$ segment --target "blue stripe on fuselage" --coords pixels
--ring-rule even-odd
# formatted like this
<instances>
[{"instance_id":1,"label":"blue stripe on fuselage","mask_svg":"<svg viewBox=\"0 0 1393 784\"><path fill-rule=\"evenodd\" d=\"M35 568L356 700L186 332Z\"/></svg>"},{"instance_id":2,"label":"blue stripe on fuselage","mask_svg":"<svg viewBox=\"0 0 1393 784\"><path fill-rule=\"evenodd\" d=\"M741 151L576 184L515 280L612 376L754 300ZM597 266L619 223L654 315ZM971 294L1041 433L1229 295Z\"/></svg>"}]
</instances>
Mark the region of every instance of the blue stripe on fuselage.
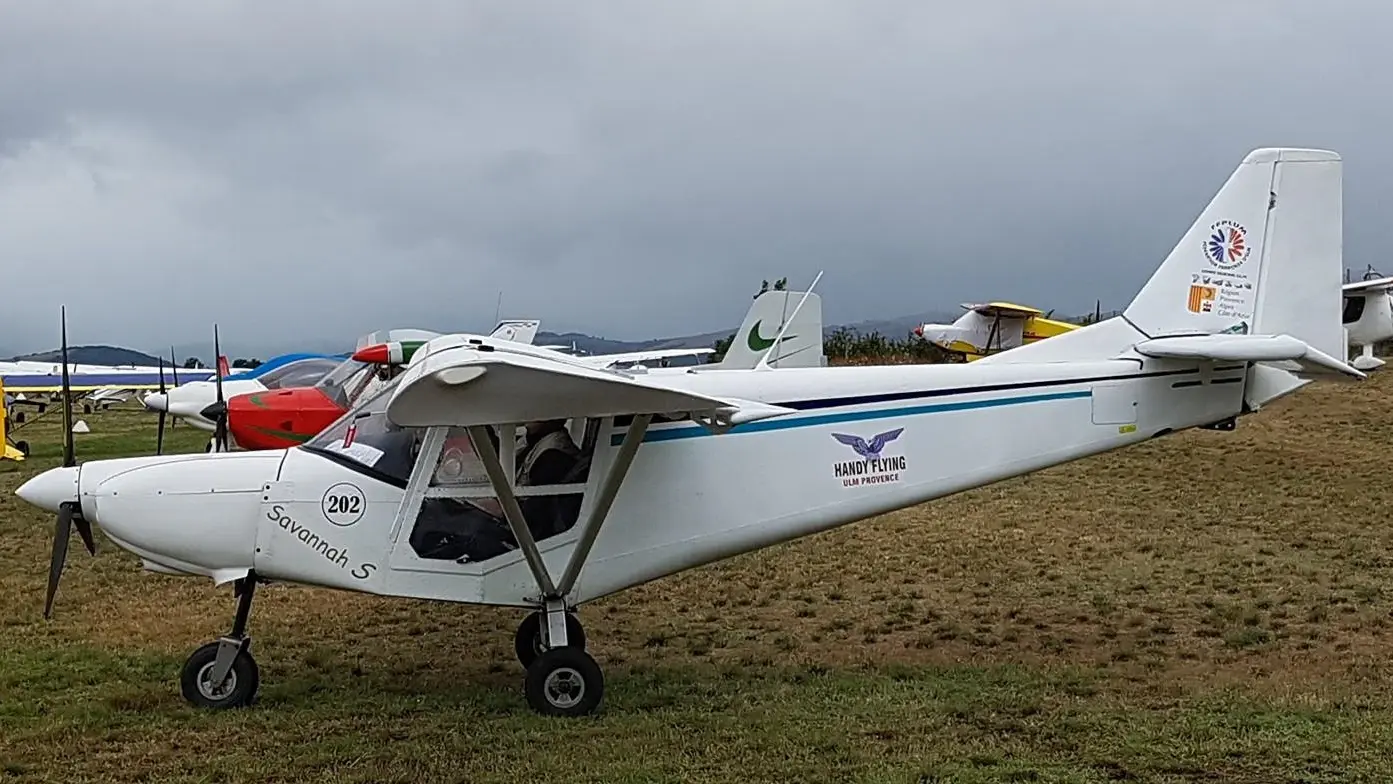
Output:
<instances>
[{"instance_id":1,"label":"blue stripe on fuselage","mask_svg":"<svg viewBox=\"0 0 1393 784\"><path fill-rule=\"evenodd\" d=\"M879 409L847 411L810 416L796 417L792 415L744 424L730 429L729 434L764 432L841 423L941 413L966 410L1022 405L1063 400L1092 398L1091 389L1067 392L1048 393L956 402L926 404ZM709 436L714 434L701 425L691 424L648 431L644 439L645 443ZM625 435L623 430L612 434L611 446L621 445Z\"/></svg>"}]
</instances>

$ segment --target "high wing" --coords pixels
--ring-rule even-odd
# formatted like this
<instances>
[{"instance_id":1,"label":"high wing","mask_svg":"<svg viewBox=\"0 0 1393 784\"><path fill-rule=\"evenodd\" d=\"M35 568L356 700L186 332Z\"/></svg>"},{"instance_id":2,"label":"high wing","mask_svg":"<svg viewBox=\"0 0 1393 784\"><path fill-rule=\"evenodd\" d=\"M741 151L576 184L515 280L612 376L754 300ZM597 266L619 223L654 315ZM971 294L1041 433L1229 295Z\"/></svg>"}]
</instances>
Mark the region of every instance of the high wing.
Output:
<instances>
[{"instance_id":1,"label":"high wing","mask_svg":"<svg viewBox=\"0 0 1393 784\"><path fill-rule=\"evenodd\" d=\"M1134 346L1137 352L1146 356L1161 358L1204 359L1219 361L1293 363L1298 367L1288 369L1313 375L1342 376L1363 379L1366 375L1349 364L1331 356L1290 335L1211 334L1207 335L1157 338L1143 341Z\"/></svg>"},{"instance_id":2,"label":"high wing","mask_svg":"<svg viewBox=\"0 0 1393 784\"><path fill-rule=\"evenodd\" d=\"M1387 290L1393 287L1393 276L1369 280L1352 282L1342 286L1342 293L1347 294Z\"/></svg>"},{"instance_id":3,"label":"high wing","mask_svg":"<svg viewBox=\"0 0 1393 784\"><path fill-rule=\"evenodd\" d=\"M713 397L684 390L672 382L680 377L638 377L594 367L561 354L549 358L530 352L516 352L496 344L458 346L432 353L403 373L386 409L387 418L401 426L467 426L570 418L655 414L689 414L717 432L742 423L793 413L792 409L742 399Z\"/></svg>"},{"instance_id":4,"label":"high wing","mask_svg":"<svg viewBox=\"0 0 1393 784\"><path fill-rule=\"evenodd\" d=\"M1043 311L1033 308L1005 302L990 302L992 303L976 304L965 303L961 305L964 309L991 316L1026 318L1043 315Z\"/></svg>"}]
</instances>

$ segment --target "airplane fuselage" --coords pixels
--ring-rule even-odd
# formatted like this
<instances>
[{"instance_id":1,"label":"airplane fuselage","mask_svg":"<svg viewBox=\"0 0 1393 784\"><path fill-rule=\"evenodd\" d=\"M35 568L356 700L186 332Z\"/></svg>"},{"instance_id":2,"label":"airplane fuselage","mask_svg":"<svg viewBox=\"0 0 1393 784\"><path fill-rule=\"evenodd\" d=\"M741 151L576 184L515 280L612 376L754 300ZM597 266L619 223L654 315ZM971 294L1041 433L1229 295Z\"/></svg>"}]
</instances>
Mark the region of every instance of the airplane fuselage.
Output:
<instances>
[{"instance_id":1,"label":"airplane fuselage","mask_svg":"<svg viewBox=\"0 0 1393 784\"><path fill-rule=\"evenodd\" d=\"M654 422L645 437L577 583L574 600L586 601L684 569L1148 439L1158 434L1225 420L1240 413L1247 370L1242 364L1118 359L1094 362L791 369L762 372L709 370L687 376L684 388L791 406L799 413L752 423L718 436L691 422ZM412 504L400 519L406 483L390 482L309 448L96 461L77 468L83 514L152 568L231 581L254 569L261 577L372 593L526 607L538 589L519 550L478 562L422 559L407 544L415 518ZM587 508L625 434L626 422L603 419L585 494ZM550 569L561 569L584 527L583 522L538 544ZM877 435L899 432L874 451Z\"/></svg>"}]
</instances>

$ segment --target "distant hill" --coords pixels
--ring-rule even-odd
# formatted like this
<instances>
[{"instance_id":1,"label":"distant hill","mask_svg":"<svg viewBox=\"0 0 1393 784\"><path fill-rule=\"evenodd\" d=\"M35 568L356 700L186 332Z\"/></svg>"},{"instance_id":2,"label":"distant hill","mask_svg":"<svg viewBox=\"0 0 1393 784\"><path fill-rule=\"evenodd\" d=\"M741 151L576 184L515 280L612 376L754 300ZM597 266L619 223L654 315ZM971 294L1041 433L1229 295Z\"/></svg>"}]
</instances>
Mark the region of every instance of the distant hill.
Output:
<instances>
[{"instance_id":1,"label":"distant hill","mask_svg":"<svg viewBox=\"0 0 1393 784\"><path fill-rule=\"evenodd\" d=\"M130 349L105 345L93 345L89 346L69 346L68 353L69 362L75 364L114 365L134 365L157 366L160 361L157 357ZM9 361L61 362L61 349L12 357ZM168 364L167 357L164 362Z\"/></svg>"}]
</instances>

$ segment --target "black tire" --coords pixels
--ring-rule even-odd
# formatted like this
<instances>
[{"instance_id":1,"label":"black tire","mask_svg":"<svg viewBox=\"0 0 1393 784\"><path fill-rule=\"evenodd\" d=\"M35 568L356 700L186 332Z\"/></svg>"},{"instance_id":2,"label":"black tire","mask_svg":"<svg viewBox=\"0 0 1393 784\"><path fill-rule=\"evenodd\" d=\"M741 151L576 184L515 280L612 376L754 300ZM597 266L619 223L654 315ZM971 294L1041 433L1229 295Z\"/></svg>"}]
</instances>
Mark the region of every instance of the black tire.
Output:
<instances>
[{"instance_id":1,"label":"black tire","mask_svg":"<svg viewBox=\"0 0 1393 784\"><path fill-rule=\"evenodd\" d=\"M229 673L225 690L213 691L208 683L220 643L212 642L197 649L186 661L181 674L181 689L184 699L196 707L217 710L250 706L255 701L259 687L259 669L250 652L245 649L238 654Z\"/></svg>"},{"instance_id":2,"label":"black tire","mask_svg":"<svg viewBox=\"0 0 1393 784\"><path fill-rule=\"evenodd\" d=\"M30 454L30 444L25 440L19 440L14 443L15 448L19 450L24 456L28 457Z\"/></svg>"},{"instance_id":3,"label":"black tire","mask_svg":"<svg viewBox=\"0 0 1393 784\"><path fill-rule=\"evenodd\" d=\"M600 707L604 694L604 680L602 671L593 658L584 650L569 645L559 648L550 649L540 654L527 669L524 688L526 699L534 711L546 716L578 717L591 714Z\"/></svg>"},{"instance_id":4,"label":"black tire","mask_svg":"<svg viewBox=\"0 0 1393 784\"><path fill-rule=\"evenodd\" d=\"M515 654L524 668L528 668L543 651L540 630L543 613L535 612L528 615L521 623L515 635ZM566 615L567 647L575 647L585 651L586 645L585 633L581 624L574 614L568 612Z\"/></svg>"}]
</instances>

